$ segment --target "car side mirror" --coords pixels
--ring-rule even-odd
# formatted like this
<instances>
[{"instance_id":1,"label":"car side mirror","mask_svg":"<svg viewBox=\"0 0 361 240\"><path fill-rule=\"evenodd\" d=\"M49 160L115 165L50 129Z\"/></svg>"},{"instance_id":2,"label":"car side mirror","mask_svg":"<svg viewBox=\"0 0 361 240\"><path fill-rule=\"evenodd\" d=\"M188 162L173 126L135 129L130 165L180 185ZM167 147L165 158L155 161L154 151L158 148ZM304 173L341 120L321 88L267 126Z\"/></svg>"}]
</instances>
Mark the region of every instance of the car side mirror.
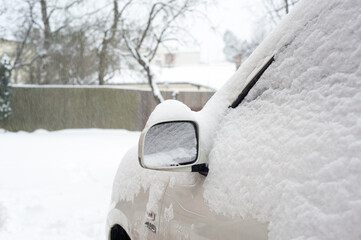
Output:
<instances>
[{"instance_id":1,"label":"car side mirror","mask_svg":"<svg viewBox=\"0 0 361 240\"><path fill-rule=\"evenodd\" d=\"M168 122L163 122L157 123L143 130L139 142L139 157L140 165L144 168L160 170L177 171L207 172L208 170L203 160L200 148L199 129L197 123L193 121L170 121Z\"/></svg>"}]
</instances>

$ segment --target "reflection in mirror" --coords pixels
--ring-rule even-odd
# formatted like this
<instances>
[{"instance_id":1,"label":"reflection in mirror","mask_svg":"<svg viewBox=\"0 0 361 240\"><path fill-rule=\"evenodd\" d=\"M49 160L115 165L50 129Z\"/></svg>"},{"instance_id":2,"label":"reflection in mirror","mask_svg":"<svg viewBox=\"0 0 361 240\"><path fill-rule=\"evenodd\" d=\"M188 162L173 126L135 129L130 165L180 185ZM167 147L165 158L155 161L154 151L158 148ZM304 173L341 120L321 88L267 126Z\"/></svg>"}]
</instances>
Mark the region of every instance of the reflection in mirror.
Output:
<instances>
[{"instance_id":1,"label":"reflection in mirror","mask_svg":"<svg viewBox=\"0 0 361 240\"><path fill-rule=\"evenodd\" d=\"M155 125L150 128L145 136L143 157L144 159L144 163L147 167L158 168L182 165L190 164L196 161L198 150L198 145L196 127L193 122L166 122Z\"/></svg>"}]
</instances>

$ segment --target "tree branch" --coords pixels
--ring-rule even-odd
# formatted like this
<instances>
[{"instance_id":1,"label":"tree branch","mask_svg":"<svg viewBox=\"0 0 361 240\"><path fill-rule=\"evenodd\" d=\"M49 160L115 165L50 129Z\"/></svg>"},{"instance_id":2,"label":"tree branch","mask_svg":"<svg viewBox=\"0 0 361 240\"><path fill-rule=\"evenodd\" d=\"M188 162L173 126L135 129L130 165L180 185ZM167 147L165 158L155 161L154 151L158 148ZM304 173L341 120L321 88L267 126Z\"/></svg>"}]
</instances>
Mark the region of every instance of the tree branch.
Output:
<instances>
[{"instance_id":1,"label":"tree branch","mask_svg":"<svg viewBox=\"0 0 361 240\"><path fill-rule=\"evenodd\" d=\"M154 19L158 14L161 10L163 10L166 5L165 4L161 2L158 2L153 5L149 14L146 26L138 43L136 48L138 51L143 43L143 42L147 35L151 25ZM160 7L156 12L156 7L159 5L161 5L161 9Z\"/></svg>"},{"instance_id":2,"label":"tree branch","mask_svg":"<svg viewBox=\"0 0 361 240\"><path fill-rule=\"evenodd\" d=\"M26 42L31 32L32 28L32 24L30 24L26 32L26 34L23 40L19 49L17 49L16 58L13 65L14 65L14 67L17 65L20 60L21 57L26 44Z\"/></svg>"},{"instance_id":3,"label":"tree branch","mask_svg":"<svg viewBox=\"0 0 361 240\"><path fill-rule=\"evenodd\" d=\"M31 65L37 60L41 58L43 58L47 56L47 54L40 54L35 57L29 62L27 62L19 63L13 66L14 69L16 69L26 66Z\"/></svg>"},{"instance_id":4,"label":"tree branch","mask_svg":"<svg viewBox=\"0 0 361 240\"><path fill-rule=\"evenodd\" d=\"M47 12L47 4L46 0L41 0L41 7L42 19L44 26L44 32L45 40L44 47L47 51L49 49L51 40L51 31L50 24Z\"/></svg>"}]
</instances>

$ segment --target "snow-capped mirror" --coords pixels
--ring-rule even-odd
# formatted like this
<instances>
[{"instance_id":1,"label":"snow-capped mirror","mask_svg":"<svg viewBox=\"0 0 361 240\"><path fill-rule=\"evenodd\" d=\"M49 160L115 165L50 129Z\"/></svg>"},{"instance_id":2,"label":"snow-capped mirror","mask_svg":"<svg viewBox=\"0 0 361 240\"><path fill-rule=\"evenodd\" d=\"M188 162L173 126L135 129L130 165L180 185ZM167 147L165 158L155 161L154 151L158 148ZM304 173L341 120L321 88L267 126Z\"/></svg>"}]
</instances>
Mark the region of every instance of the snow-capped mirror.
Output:
<instances>
[{"instance_id":1,"label":"snow-capped mirror","mask_svg":"<svg viewBox=\"0 0 361 240\"><path fill-rule=\"evenodd\" d=\"M162 122L151 127L145 135L144 144L144 151L143 153L145 166L151 168L164 168L192 164L197 160L198 154L198 147L197 128L194 122L188 121L175 121L173 122Z\"/></svg>"}]
</instances>

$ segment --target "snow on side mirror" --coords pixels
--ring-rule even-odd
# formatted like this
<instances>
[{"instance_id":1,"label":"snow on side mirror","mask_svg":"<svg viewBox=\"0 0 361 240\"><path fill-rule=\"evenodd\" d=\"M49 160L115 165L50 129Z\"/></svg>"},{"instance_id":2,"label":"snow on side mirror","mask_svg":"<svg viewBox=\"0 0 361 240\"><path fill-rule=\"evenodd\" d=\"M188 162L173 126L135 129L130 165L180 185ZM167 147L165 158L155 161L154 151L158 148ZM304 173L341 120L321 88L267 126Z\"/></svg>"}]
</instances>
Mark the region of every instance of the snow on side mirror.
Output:
<instances>
[{"instance_id":1,"label":"snow on side mirror","mask_svg":"<svg viewBox=\"0 0 361 240\"><path fill-rule=\"evenodd\" d=\"M141 135L139 143L139 158L140 164L143 168L173 171L182 171L205 172L208 170L203 160L202 162L199 144L199 129L197 123L193 121L171 121L167 122L161 122L153 125L148 128L144 129Z\"/></svg>"}]
</instances>

